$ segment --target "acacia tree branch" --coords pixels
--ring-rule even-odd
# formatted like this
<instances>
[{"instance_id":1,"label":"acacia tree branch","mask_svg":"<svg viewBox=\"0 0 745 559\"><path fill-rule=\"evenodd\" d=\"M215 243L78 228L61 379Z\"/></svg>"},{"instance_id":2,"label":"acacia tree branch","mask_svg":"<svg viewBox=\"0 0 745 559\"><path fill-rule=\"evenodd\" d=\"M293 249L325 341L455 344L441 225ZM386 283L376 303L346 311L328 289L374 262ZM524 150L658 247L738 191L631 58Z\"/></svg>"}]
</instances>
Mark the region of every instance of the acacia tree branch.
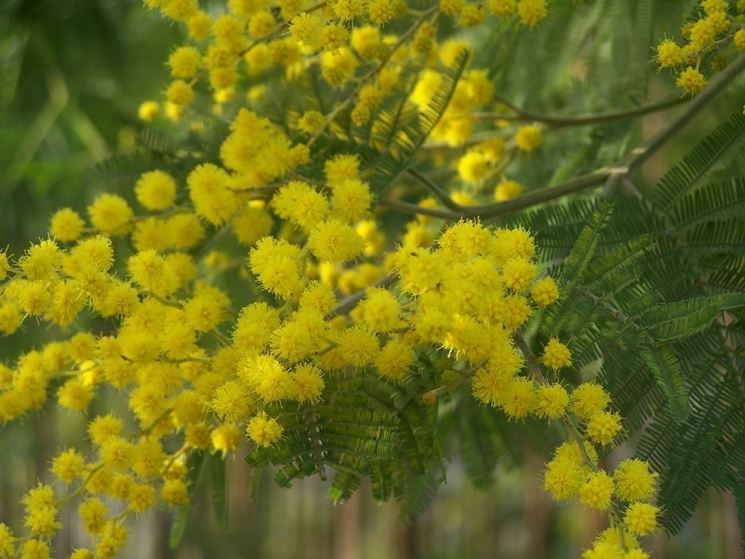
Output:
<instances>
[{"instance_id":1,"label":"acacia tree branch","mask_svg":"<svg viewBox=\"0 0 745 559\"><path fill-rule=\"evenodd\" d=\"M408 173L417 179L426 186L429 191L448 208L454 211L461 211L463 207L452 199L448 193L428 177L417 170L413 168L407 170Z\"/></svg>"},{"instance_id":2,"label":"acacia tree branch","mask_svg":"<svg viewBox=\"0 0 745 559\"><path fill-rule=\"evenodd\" d=\"M357 291L344 299L333 309L326 315L325 320L330 320L338 315L347 313L357 305L364 297L366 292L366 288ZM373 284L373 287L385 288L394 284L396 280L396 275L389 273Z\"/></svg>"},{"instance_id":3,"label":"acacia tree branch","mask_svg":"<svg viewBox=\"0 0 745 559\"><path fill-rule=\"evenodd\" d=\"M605 123L632 118L655 112L666 110L685 102L685 98L677 97L656 103L624 111L590 115L566 116L554 116L534 113L521 109L510 103L508 107L516 113L512 115L507 115L491 112L483 112L471 113L471 117L480 120L500 120L524 122L538 122L543 123L555 129L572 126L580 126ZM501 103L505 104L505 100L500 98Z\"/></svg>"},{"instance_id":4,"label":"acacia tree branch","mask_svg":"<svg viewBox=\"0 0 745 559\"><path fill-rule=\"evenodd\" d=\"M422 207L418 205L384 198L379 200L378 204L407 213L414 213L452 220L469 217L492 218L510 214L520 210L604 183L612 176L626 171L623 169L609 168L581 176L556 186L545 188L527 193L517 198L501 202L476 206L465 206L457 205L459 209L451 210L442 210Z\"/></svg>"},{"instance_id":5,"label":"acacia tree branch","mask_svg":"<svg viewBox=\"0 0 745 559\"><path fill-rule=\"evenodd\" d=\"M713 79L705 90L698 95L670 124L641 146L631 151L625 159L616 166L600 169L591 173L577 177L557 186L548 187L528 193L512 200L476 206L463 206L456 203L448 196L448 203L444 202L445 191L424 175L411 169L410 174L420 179L450 210L438 210L437 215L430 209L411 204L384 199L380 201L383 205L409 213L418 213L450 220L455 220L466 217L475 217L487 219L508 215L517 211L609 182L615 184L629 178L670 139L674 136L701 112L714 97L719 93L745 69L745 55L741 55L738 59Z\"/></svg>"},{"instance_id":6,"label":"acacia tree branch","mask_svg":"<svg viewBox=\"0 0 745 559\"><path fill-rule=\"evenodd\" d=\"M712 79L707 87L692 100L684 112L681 112L673 122L641 146L631 152L627 165L629 176L633 174L671 138L675 135L700 113L702 109L745 69L745 54L738 57L735 61Z\"/></svg>"}]
</instances>

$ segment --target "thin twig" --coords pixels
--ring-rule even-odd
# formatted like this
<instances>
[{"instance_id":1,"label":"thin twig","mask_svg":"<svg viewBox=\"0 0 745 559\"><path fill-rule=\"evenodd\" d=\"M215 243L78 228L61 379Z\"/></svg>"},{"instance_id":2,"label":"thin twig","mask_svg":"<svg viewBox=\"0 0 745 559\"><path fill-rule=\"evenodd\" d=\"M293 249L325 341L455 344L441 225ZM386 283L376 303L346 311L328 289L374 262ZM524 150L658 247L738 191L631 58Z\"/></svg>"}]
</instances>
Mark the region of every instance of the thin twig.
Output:
<instances>
[{"instance_id":1,"label":"thin twig","mask_svg":"<svg viewBox=\"0 0 745 559\"><path fill-rule=\"evenodd\" d=\"M448 208L454 211L460 211L464 208L452 199L448 193L428 177L417 170L412 168L406 171L411 175L419 180L423 184L425 185L430 192Z\"/></svg>"},{"instance_id":2,"label":"thin twig","mask_svg":"<svg viewBox=\"0 0 745 559\"><path fill-rule=\"evenodd\" d=\"M559 128L573 126L580 126L604 123L627 119L672 108L685 102L685 98L676 97L676 98L624 111L590 115L566 116L554 116L530 112L511 105L510 107L516 114L505 114L490 112L481 112L473 113L469 116L478 120L499 120L523 122L538 122L543 123L553 128Z\"/></svg>"},{"instance_id":3,"label":"thin twig","mask_svg":"<svg viewBox=\"0 0 745 559\"><path fill-rule=\"evenodd\" d=\"M344 299L333 309L326 315L325 320L330 320L336 316L346 313L356 306L358 302L364 298L367 289L361 289ZM391 286L396 280L396 276L391 273L385 276L376 282L373 287L385 288Z\"/></svg>"}]
</instances>

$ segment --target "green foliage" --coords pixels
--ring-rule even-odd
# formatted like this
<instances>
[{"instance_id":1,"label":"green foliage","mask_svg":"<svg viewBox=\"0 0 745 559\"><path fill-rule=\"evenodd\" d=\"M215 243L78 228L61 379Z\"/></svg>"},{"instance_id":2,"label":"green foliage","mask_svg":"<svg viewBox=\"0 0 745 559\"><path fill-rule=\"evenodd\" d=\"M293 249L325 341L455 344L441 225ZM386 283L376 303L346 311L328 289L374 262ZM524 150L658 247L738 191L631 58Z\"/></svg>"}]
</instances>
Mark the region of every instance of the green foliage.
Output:
<instances>
[{"instance_id":1,"label":"green foliage","mask_svg":"<svg viewBox=\"0 0 745 559\"><path fill-rule=\"evenodd\" d=\"M281 447L255 450L247 459L253 465L274 464L280 466L275 478L280 485L289 486L295 478L316 474L326 476L327 467L338 472L330 488L330 496L339 502L348 499L363 477L371 477L374 496L380 499L403 496L408 479L413 475L423 475L439 455L435 432L435 407L422 405L415 397L423 387L435 388L432 368L423 359L416 368L420 374L407 377L406 382L398 386L391 385L370 372L353 376L328 379L323 403L305 406L284 407L281 411L285 433Z\"/></svg>"},{"instance_id":2,"label":"green foliage","mask_svg":"<svg viewBox=\"0 0 745 559\"><path fill-rule=\"evenodd\" d=\"M177 547L181 542L185 533L188 521L189 513L191 508L190 504L196 492L205 461L207 461L207 457L203 451L196 451L188 454L186 461L187 475L186 480L189 497L189 504L183 505L177 509L170 527L169 540L169 546L173 549Z\"/></svg>"},{"instance_id":3,"label":"green foliage","mask_svg":"<svg viewBox=\"0 0 745 559\"><path fill-rule=\"evenodd\" d=\"M745 193L740 177L721 182L716 173L740 150L745 137L745 121L739 113L719 126L663 177L647 198L637 199L625 196L614 202L612 216L609 202L579 200L533 210L515 220L538 230L537 240L543 257L563 259L556 271L563 281L561 301L545 313L538 328L537 346L551 334L570 340L578 370L588 370L601 363L600 379L611 393L629 434L641 431L638 455L649 460L660 474L659 504L663 507L662 523L671 533L681 529L708 487L737 491L742 486L745 457L745 397L742 322L740 315L745 307L742 215Z\"/></svg>"}]
</instances>

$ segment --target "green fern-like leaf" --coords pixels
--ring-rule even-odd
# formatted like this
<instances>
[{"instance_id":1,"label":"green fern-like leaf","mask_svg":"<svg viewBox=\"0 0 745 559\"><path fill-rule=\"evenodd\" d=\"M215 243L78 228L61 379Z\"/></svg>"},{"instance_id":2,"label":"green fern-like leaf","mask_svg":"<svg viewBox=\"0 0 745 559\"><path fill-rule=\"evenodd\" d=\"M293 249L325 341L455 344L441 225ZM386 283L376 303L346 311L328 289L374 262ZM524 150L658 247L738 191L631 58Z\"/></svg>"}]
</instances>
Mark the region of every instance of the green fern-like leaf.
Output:
<instances>
[{"instance_id":1,"label":"green fern-like leaf","mask_svg":"<svg viewBox=\"0 0 745 559\"><path fill-rule=\"evenodd\" d=\"M745 293L731 293L706 297L702 297L658 305L649 309L641 318L646 330L657 341L664 342L690 336L701 331L711 325L714 319L724 310L745 306Z\"/></svg>"},{"instance_id":2,"label":"green fern-like leaf","mask_svg":"<svg viewBox=\"0 0 745 559\"><path fill-rule=\"evenodd\" d=\"M663 212L669 211L673 205L686 195L700 186L712 169L738 154L745 140L745 120L740 112L736 112L727 120L723 122L679 162L664 175L652 193L652 199L656 207Z\"/></svg>"},{"instance_id":3,"label":"green fern-like leaf","mask_svg":"<svg viewBox=\"0 0 745 559\"><path fill-rule=\"evenodd\" d=\"M652 372L657 382L664 392L672 416L678 420L684 420L689 415L689 398L680 364L675 354L669 345L663 345L656 347L650 344L642 351L642 359Z\"/></svg>"}]
</instances>

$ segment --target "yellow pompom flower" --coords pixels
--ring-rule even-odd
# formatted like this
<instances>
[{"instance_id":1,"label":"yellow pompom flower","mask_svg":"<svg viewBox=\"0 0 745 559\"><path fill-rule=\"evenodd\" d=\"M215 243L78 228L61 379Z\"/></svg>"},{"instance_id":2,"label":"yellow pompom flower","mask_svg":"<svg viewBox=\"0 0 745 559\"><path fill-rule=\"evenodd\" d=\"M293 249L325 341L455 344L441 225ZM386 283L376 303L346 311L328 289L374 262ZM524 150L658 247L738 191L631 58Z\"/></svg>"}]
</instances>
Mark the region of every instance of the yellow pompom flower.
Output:
<instances>
[{"instance_id":1,"label":"yellow pompom flower","mask_svg":"<svg viewBox=\"0 0 745 559\"><path fill-rule=\"evenodd\" d=\"M66 408L77 411L85 411L93 397L93 387L86 383L80 378L72 378L60 387L58 391L58 400L60 405Z\"/></svg>"},{"instance_id":2,"label":"yellow pompom flower","mask_svg":"<svg viewBox=\"0 0 745 559\"><path fill-rule=\"evenodd\" d=\"M701 0L700 4L706 14L710 15L714 13L725 11L729 8L729 2L726 0Z\"/></svg>"},{"instance_id":3,"label":"yellow pompom flower","mask_svg":"<svg viewBox=\"0 0 745 559\"><path fill-rule=\"evenodd\" d=\"M536 413L540 416L550 420L554 420L564 415L569 401L569 395L562 385L558 384L549 384L538 388L536 406Z\"/></svg>"},{"instance_id":4,"label":"yellow pompom flower","mask_svg":"<svg viewBox=\"0 0 745 559\"><path fill-rule=\"evenodd\" d=\"M331 204L335 218L337 218L348 223L353 223L365 218L370 208L372 201L372 196L368 184L355 179L339 181L334 186L331 199Z\"/></svg>"},{"instance_id":5,"label":"yellow pompom flower","mask_svg":"<svg viewBox=\"0 0 745 559\"><path fill-rule=\"evenodd\" d=\"M64 256L55 242L51 240L43 240L36 244L31 245L24 256L19 261L19 265L28 280L42 280L47 281L56 279L58 271L62 267Z\"/></svg>"},{"instance_id":6,"label":"yellow pompom flower","mask_svg":"<svg viewBox=\"0 0 745 559\"><path fill-rule=\"evenodd\" d=\"M134 446L128 440L118 437L114 437L103 442L100 453L101 459L104 464L114 470L119 471L126 471L131 465L134 454Z\"/></svg>"},{"instance_id":7,"label":"yellow pompom flower","mask_svg":"<svg viewBox=\"0 0 745 559\"><path fill-rule=\"evenodd\" d=\"M609 508L614 489L613 479L604 471L598 471L589 475L588 479L580 489L579 494L580 501L587 506L603 511Z\"/></svg>"},{"instance_id":8,"label":"yellow pompom flower","mask_svg":"<svg viewBox=\"0 0 745 559\"><path fill-rule=\"evenodd\" d=\"M15 538L10 528L4 523L0 522L0 557L7 559L14 556L15 550Z\"/></svg>"},{"instance_id":9,"label":"yellow pompom flower","mask_svg":"<svg viewBox=\"0 0 745 559\"><path fill-rule=\"evenodd\" d=\"M594 383L582 383L572 392L571 399L571 411L581 419L587 420L604 410L606 406L610 403L610 397L603 387Z\"/></svg>"},{"instance_id":10,"label":"yellow pompom flower","mask_svg":"<svg viewBox=\"0 0 745 559\"><path fill-rule=\"evenodd\" d=\"M271 33L275 28L277 24L275 19L271 12L265 10L261 10L252 15L249 24L249 32L251 36L257 38L265 36Z\"/></svg>"},{"instance_id":11,"label":"yellow pompom flower","mask_svg":"<svg viewBox=\"0 0 745 559\"><path fill-rule=\"evenodd\" d=\"M134 447L133 461L131 466L134 473L143 478L157 476L160 472L166 459L166 455L159 441L154 438L141 438Z\"/></svg>"},{"instance_id":12,"label":"yellow pompom flower","mask_svg":"<svg viewBox=\"0 0 745 559\"><path fill-rule=\"evenodd\" d=\"M244 366L242 374L244 379L264 402L269 403L289 398L291 396L293 385L292 378L288 372L278 360L271 356L265 355L261 355L256 358L251 360Z\"/></svg>"},{"instance_id":13,"label":"yellow pompom flower","mask_svg":"<svg viewBox=\"0 0 745 559\"><path fill-rule=\"evenodd\" d=\"M315 256L322 261L339 262L353 259L360 255L364 249L365 244L363 240L354 228L335 219L329 219L315 226L308 237L308 246Z\"/></svg>"},{"instance_id":14,"label":"yellow pompom flower","mask_svg":"<svg viewBox=\"0 0 745 559\"><path fill-rule=\"evenodd\" d=\"M143 207L152 210L163 210L169 208L174 202L176 195L176 184L172 177L163 171L156 170L144 173L138 180L135 186L135 192L137 199Z\"/></svg>"},{"instance_id":15,"label":"yellow pompom flower","mask_svg":"<svg viewBox=\"0 0 745 559\"><path fill-rule=\"evenodd\" d=\"M75 241L79 238L85 228L85 224L81 216L75 211L69 208L63 208L54 213L50 221L49 231L51 236L60 241L65 242Z\"/></svg>"},{"instance_id":16,"label":"yellow pompom flower","mask_svg":"<svg viewBox=\"0 0 745 559\"><path fill-rule=\"evenodd\" d=\"M174 507L186 504L189 500L188 490L184 481L180 479L167 479L164 483L160 493L162 499L169 507Z\"/></svg>"},{"instance_id":17,"label":"yellow pompom flower","mask_svg":"<svg viewBox=\"0 0 745 559\"><path fill-rule=\"evenodd\" d=\"M48 544L44 540L30 539L23 544L21 555L21 559L50 559L50 549Z\"/></svg>"},{"instance_id":18,"label":"yellow pompom flower","mask_svg":"<svg viewBox=\"0 0 745 559\"><path fill-rule=\"evenodd\" d=\"M247 429L247 436L258 445L264 447L270 446L282 436L284 429L275 419L268 416L265 412L261 412L249 421Z\"/></svg>"},{"instance_id":19,"label":"yellow pompom flower","mask_svg":"<svg viewBox=\"0 0 745 559\"><path fill-rule=\"evenodd\" d=\"M178 250L186 250L192 248L204 238L205 234L204 227L197 216L191 213L180 213L169 218L166 223L165 227L169 237L169 245Z\"/></svg>"},{"instance_id":20,"label":"yellow pompom flower","mask_svg":"<svg viewBox=\"0 0 745 559\"><path fill-rule=\"evenodd\" d=\"M320 49L323 42L323 35L324 21L318 16L312 13L305 12L294 17L290 23L290 36L301 44L307 51L312 52Z\"/></svg>"},{"instance_id":21,"label":"yellow pompom flower","mask_svg":"<svg viewBox=\"0 0 745 559\"><path fill-rule=\"evenodd\" d=\"M573 461L559 458L555 458L548 463L543 477L544 483L544 489L548 491L554 500L558 501L574 497L578 494L585 480L585 474L581 467Z\"/></svg>"},{"instance_id":22,"label":"yellow pompom flower","mask_svg":"<svg viewBox=\"0 0 745 559\"><path fill-rule=\"evenodd\" d=\"M169 57L168 61L171 71L171 75L175 78L191 78L195 76L201 63L201 56L199 52L196 48L189 46L183 46L176 49Z\"/></svg>"},{"instance_id":23,"label":"yellow pompom flower","mask_svg":"<svg viewBox=\"0 0 745 559\"><path fill-rule=\"evenodd\" d=\"M166 265L165 259L153 250L146 250L137 253L129 258L127 265L128 271L133 281L145 290L151 292L160 297L166 297L174 292L178 287L176 278L172 273L168 273L169 269Z\"/></svg>"},{"instance_id":24,"label":"yellow pompom flower","mask_svg":"<svg viewBox=\"0 0 745 559\"><path fill-rule=\"evenodd\" d=\"M509 288L515 291L524 291L528 289L534 278L536 273L536 267L530 260L523 258L512 258L505 263L502 273L505 285Z\"/></svg>"},{"instance_id":25,"label":"yellow pompom flower","mask_svg":"<svg viewBox=\"0 0 745 559\"><path fill-rule=\"evenodd\" d=\"M614 477L616 484L617 491L616 492L618 497L628 502L643 501L649 500L653 496L655 489L655 484L658 474L650 471L648 463L636 458L623 460L617 467L614 472Z\"/></svg>"},{"instance_id":26,"label":"yellow pompom flower","mask_svg":"<svg viewBox=\"0 0 745 559\"><path fill-rule=\"evenodd\" d=\"M332 158L325 161L324 166L324 175L329 186L333 189L336 185L348 180L358 180L360 162L357 156L352 154L337 154Z\"/></svg>"},{"instance_id":27,"label":"yellow pompom flower","mask_svg":"<svg viewBox=\"0 0 745 559\"><path fill-rule=\"evenodd\" d=\"M324 51L320 58L320 62L323 79L330 85L334 87L341 87L347 83L353 76L358 65L357 59L350 49L342 47L334 51Z\"/></svg>"},{"instance_id":28,"label":"yellow pompom flower","mask_svg":"<svg viewBox=\"0 0 745 559\"><path fill-rule=\"evenodd\" d=\"M531 290L531 297L536 304L542 307L545 307L551 305L559 299L559 291L554 280L550 277L545 277L535 282Z\"/></svg>"},{"instance_id":29,"label":"yellow pompom flower","mask_svg":"<svg viewBox=\"0 0 745 559\"><path fill-rule=\"evenodd\" d=\"M210 410L224 421L234 422L247 419L250 414L254 411L254 407L252 399L245 386L241 383L234 381L229 381L218 388L213 394L209 404Z\"/></svg>"},{"instance_id":30,"label":"yellow pompom flower","mask_svg":"<svg viewBox=\"0 0 745 559\"><path fill-rule=\"evenodd\" d=\"M0 281L5 279L8 275L11 269L9 258L7 253L4 249L0 251Z\"/></svg>"},{"instance_id":31,"label":"yellow pompom flower","mask_svg":"<svg viewBox=\"0 0 745 559\"><path fill-rule=\"evenodd\" d=\"M521 22L523 24L530 27L534 26L545 18L547 13L546 4L546 0L519 0L517 11Z\"/></svg>"},{"instance_id":32,"label":"yellow pompom flower","mask_svg":"<svg viewBox=\"0 0 745 559\"><path fill-rule=\"evenodd\" d=\"M346 28L339 24L331 22L324 26L322 34L323 47L324 51L333 52L344 46L348 43L349 34Z\"/></svg>"},{"instance_id":33,"label":"yellow pompom flower","mask_svg":"<svg viewBox=\"0 0 745 559\"><path fill-rule=\"evenodd\" d=\"M632 503L628 508L624 516L624 523L629 532L632 534L643 536L652 532L657 528L657 516L659 512L659 508L653 505L645 503Z\"/></svg>"},{"instance_id":34,"label":"yellow pompom flower","mask_svg":"<svg viewBox=\"0 0 745 559\"><path fill-rule=\"evenodd\" d=\"M483 153L479 151L471 150L461 157L458 163L458 172L461 179L465 181L478 184L482 182L487 176L489 169L489 163Z\"/></svg>"},{"instance_id":35,"label":"yellow pompom flower","mask_svg":"<svg viewBox=\"0 0 745 559\"><path fill-rule=\"evenodd\" d=\"M53 474L64 483L69 484L82 475L85 465L84 457L76 449L68 449L55 457L52 463L51 469Z\"/></svg>"},{"instance_id":36,"label":"yellow pompom flower","mask_svg":"<svg viewBox=\"0 0 745 559\"><path fill-rule=\"evenodd\" d=\"M372 363L379 351L379 345L378 340L375 335L364 328L360 327L353 327L339 333L336 338L338 345L331 353L335 353L339 358L339 363L341 366L364 367Z\"/></svg>"},{"instance_id":37,"label":"yellow pompom flower","mask_svg":"<svg viewBox=\"0 0 745 559\"><path fill-rule=\"evenodd\" d=\"M193 101L194 93L191 86L186 82L182 80L175 80L171 82L166 91L166 98L168 102L180 108L188 106Z\"/></svg>"},{"instance_id":38,"label":"yellow pompom flower","mask_svg":"<svg viewBox=\"0 0 745 559\"><path fill-rule=\"evenodd\" d=\"M621 430L621 425L620 416L613 412L601 411L590 418L587 424L587 434L593 441L599 444L607 445L613 441L616 436Z\"/></svg>"},{"instance_id":39,"label":"yellow pompom flower","mask_svg":"<svg viewBox=\"0 0 745 559\"><path fill-rule=\"evenodd\" d=\"M158 115L160 111L160 104L156 101L149 100L142 102L138 108L138 118L144 122L153 122Z\"/></svg>"},{"instance_id":40,"label":"yellow pompom flower","mask_svg":"<svg viewBox=\"0 0 745 559\"><path fill-rule=\"evenodd\" d=\"M362 0L334 0L331 5L332 6L332 10L337 17L343 21L349 21L364 15L365 7L365 2Z\"/></svg>"},{"instance_id":41,"label":"yellow pompom flower","mask_svg":"<svg viewBox=\"0 0 745 559\"><path fill-rule=\"evenodd\" d=\"M440 3L440 11L445 14L451 16L458 16L463 8L464 0L442 0Z\"/></svg>"},{"instance_id":42,"label":"yellow pompom flower","mask_svg":"<svg viewBox=\"0 0 745 559\"><path fill-rule=\"evenodd\" d=\"M119 436L123 430L123 425L122 420L110 414L103 416L98 416L89 423L88 428L88 434L93 442L98 446L102 446L109 439Z\"/></svg>"},{"instance_id":43,"label":"yellow pompom flower","mask_svg":"<svg viewBox=\"0 0 745 559\"><path fill-rule=\"evenodd\" d=\"M194 204L195 212L217 226L224 224L233 214L237 208L237 195L229 189L230 178L225 170L209 163L205 163L194 168L187 177L187 183L191 200Z\"/></svg>"},{"instance_id":44,"label":"yellow pompom flower","mask_svg":"<svg viewBox=\"0 0 745 559\"><path fill-rule=\"evenodd\" d=\"M395 381L401 380L407 373L410 367L413 362L414 354L411 346L400 340L392 339L384 346L375 358L374 365L379 375L385 378Z\"/></svg>"},{"instance_id":45,"label":"yellow pompom flower","mask_svg":"<svg viewBox=\"0 0 745 559\"><path fill-rule=\"evenodd\" d=\"M492 14L498 17L505 17L510 15L514 13L516 8L515 4L515 0L488 0L487 5Z\"/></svg>"},{"instance_id":46,"label":"yellow pompom flower","mask_svg":"<svg viewBox=\"0 0 745 559\"><path fill-rule=\"evenodd\" d=\"M542 145L543 141L543 132L540 125L527 125L525 126L521 126L516 132L514 140L518 149L525 153L532 153Z\"/></svg>"},{"instance_id":47,"label":"yellow pompom flower","mask_svg":"<svg viewBox=\"0 0 745 559\"><path fill-rule=\"evenodd\" d=\"M677 66L683 63L684 59L683 51L679 45L676 42L669 39L665 39L657 46L656 53L656 58L660 67L663 68L669 68Z\"/></svg>"},{"instance_id":48,"label":"yellow pompom flower","mask_svg":"<svg viewBox=\"0 0 745 559\"><path fill-rule=\"evenodd\" d=\"M359 308L362 319L367 326L374 332L387 332L396 328L401 325L400 318L401 306L395 296L388 290L376 288L370 288L367 291L365 300L360 303Z\"/></svg>"},{"instance_id":49,"label":"yellow pompom flower","mask_svg":"<svg viewBox=\"0 0 745 559\"><path fill-rule=\"evenodd\" d=\"M307 183L300 181L291 181L281 187L272 200L272 208L278 216L306 230L310 230L314 226L325 219L328 213L328 200Z\"/></svg>"},{"instance_id":50,"label":"yellow pompom flower","mask_svg":"<svg viewBox=\"0 0 745 559\"><path fill-rule=\"evenodd\" d=\"M494 199L499 202L510 200L519 196L523 192L523 187L516 181L508 179L503 179L495 185L494 194Z\"/></svg>"},{"instance_id":51,"label":"yellow pompom flower","mask_svg":"<svg viewBox=\"0 0 745 559\"><path fill-rule=\"evenodd\" d=\"M521 295L511 295L505 298L499 308L499 314L498 318L502 321L505 327L511 330L516 330L526 322L530 315L531 311L527 298Z\"/></svg>"},{"instance_id":52,"label":"yellow pompom flower","mask_svg":"<svg viewBox=\"0 0 745 559\"><path fill-rule=\"evenodd\" d=\"M298 247L284 241L278 241L272 237L264 237L258 241L249 254L249 261L252 272L256 275L264 288L285 299L293 298L301 293L303 288L303 283L300 273L300 265L301 253Z\"/></svg>"},{"instance_id":53,"label":"yellow pompom flower","mask_svg":"<svg viewBox=\"0 0 745 559\"><path fill-rule=\"evenodd\" d=\"M130 485L127 500L129 501L128 510L133 512L140 513L147 511L155 504L156 497L154 488L150 485L146 483L134 483Z\"/></svg>"},{"instance_id":54,"label":"yellow pompom flower","mask_svg":"<svg viewBox=\"0 0 745 559\"><path fill-rule=\"evenodd\" d=\"M464 27L473 27L482 23L485 19L487 14L481 4L466 4L461 11L458 20L458 24Z\"/></svg>"},{"instance_id":55,"label":"yellow pompom flower","mask_svg":"<svg viewBox=\"0 0 745 559\"><path fill-rule=\"evenodd\" d=\"M376 27L367 25L352 28L350 40L350 44L362 59L372 59L378 57L382 50L383 45L381 31Z\"/></svg>"},{"instance_id":56,"label":"yellow pompom flower","mask_svg":"<svg viewBox=\"0 0 745 559\"><path fill-rule=\"evenodd\" d=\"M676 84L686 92L691 95L695 95L704 89L707 83L707 80L699 70L691 66L689 66L682 71L677 77Z\"/></svg>"},{"instance_id":57,"label":"yellow pompom flower","mask_svg":"<svg viewBox=\"0 0 745 559\"><path fill-rule=\"evenodd\" d=\"M571 365L571 354L569 348L563 344L556 338L551 338L547 344L544 347L542 358L542 362L548 367L554 370L558 370Z\"/></svg>"},{"instance_id":58,"label":"yellow pompom flower","mask_svg":"<svg viewBox=\"0 0 745 559\"><path fill-rule=\"evenodd\" d=\"M223 456L235 449L239 446L241 438L240 432L237 426L228 422L219 426L212 430L210 437L212 446L215 450L221 452Z\"/></svg>"},{"instance_id":59,"label":"yellow pompom flower","mask_svg":"<svg viewBox=\"0 0 745 559\"><path fill-rule=\"evenodd\" d=\"M368 4L367 9L370 22L376 25L382 26L392 20L396 14L396 8L393 0L371 0Z\"/></svg>"},{"instance_id":60,"label":"yellow pompom flower","mask_svg":"<svg viewBox=\"0 0 745 559\"><path fill-rule=\"evenodd\" d=\"M88 207L88 214L92 224L95 229L106 235L116 236L125 234L129 231L134 213L126 201L121 196L110 194L101 194L94 201L92 205Z\"/></svg>"},{"instance_id":61,"label":"yellow pompom flower","mask_svg":"<svg viewBox=\"0 0 745 559\"><path fill-rule=\"evenodd\" d=\"M253 245L260 239L268 235L271 231L274 225L274 221L268 211L262 207L246 206L235 215L231 222L231 227L236 237L241 244L245 246L249 246Z\"/></svg>"},{"instance_id":62,"label":"yellow pompom flower","mask_svg":"<svg viewBox=\"0 0 745 559\"><path fill-rule=\"evenodd\" d=\"M736 48L741 52L745 52L745 29L741 29L734 33L733 42Z\"/></svg>"},{"instance_id":63,"label":"yellow pompom flower","mask_svg":"<svg viewBox=\"0 0 745 559\"><path fill-rule=\"evenodd\" d=\"M713 20L709 16L695 21L689 30L689 40L692 47L699 51L705 51L712 48L716 39L717 33L717 28Z\"/></svg>"},{"instance_id":64,"label":"yellow pompom flower","mask_svg":"<svg viewBox=\"0 0 745 559\"><path fill-rule=\"evenodd\" d=\"M198 4L197 0L167 0L159 4L159 7L162 13L171 19L178 21L186 21L196 13L198 12Z\"/></svg>"},{"instance_id":65,"label":"yellow pompom flower","mask_svg":"<svg viewBox=\"0 0 745 559\"><path fill-rule=\"evenodd\" d=\"M530 379L518 376L510 380L506 385L504 393L500 401L500 404L505 413L512 419L521 419L525 417L535 409L537 401L537 393L535 385Z\"/></svg>"},{"instance_id":66,"label":"yellow pompom flower","mask_svg":"<svg viewBox=\"0 0 745 559\"><path fill-rule=\"evenodd\" d=\"M322 393L325 387L322 371L318 368L310 364L303 364L296 367L292 374L292 379L293 383L292 390L292 398L302 403L308 402L313 403L320 401Z\"/></svg>"},{"instance_id":67,"label":"yellow pompom flower","mask_svg":"<svg viewBox=\"0 0 745 559\"><path fill-rule=\"evenodd\" d=\"M104 526L102 531L101 538L96 546L95 553L95 558L110 559L116 555L126 542L127 536L127 530L125 526L113 520L109 520ZM179 0L172 0L173 3Z\"/></svg>"}]
</instances>

